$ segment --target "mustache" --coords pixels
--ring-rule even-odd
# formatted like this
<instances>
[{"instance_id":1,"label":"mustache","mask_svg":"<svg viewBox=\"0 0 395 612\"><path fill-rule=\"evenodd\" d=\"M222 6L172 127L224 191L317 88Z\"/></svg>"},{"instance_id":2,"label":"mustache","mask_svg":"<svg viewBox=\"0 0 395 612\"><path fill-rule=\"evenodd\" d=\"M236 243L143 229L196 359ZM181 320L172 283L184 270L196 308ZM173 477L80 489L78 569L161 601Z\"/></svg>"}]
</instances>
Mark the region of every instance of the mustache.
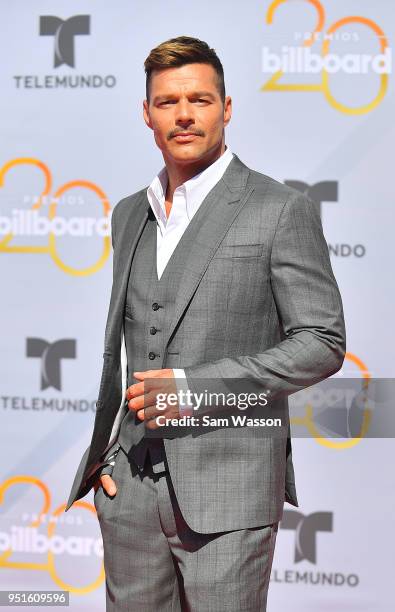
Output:
<instances>
[{"instance_id":1,"label":"mustache","mask_svg":"<svg viewBox=\"0 0 395 612\"><path fill-rule=\"evenodd\" d=\"M193 129L180 129L176 130L173 130L169 132L167 136L167 140L169 140L174 137L180 134L187 132L199 136L204 136L205 134L203 130L197 129L191 130Z\"/></svg>"}]
</instances>

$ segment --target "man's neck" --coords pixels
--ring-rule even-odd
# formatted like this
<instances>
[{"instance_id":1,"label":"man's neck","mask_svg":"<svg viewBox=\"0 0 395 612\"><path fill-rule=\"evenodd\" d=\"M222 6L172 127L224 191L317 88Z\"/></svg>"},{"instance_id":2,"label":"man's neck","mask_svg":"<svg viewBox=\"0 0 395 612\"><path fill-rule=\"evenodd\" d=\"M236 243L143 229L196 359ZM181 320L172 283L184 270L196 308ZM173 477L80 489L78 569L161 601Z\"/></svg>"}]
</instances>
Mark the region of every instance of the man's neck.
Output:
<instances>
[{"instance_id":1,"label":"man's neck","mask_svg":"<svg viewBox=\"0 0 395 612\"><path fill-rule=\"evenodd\" d=\"M174 191L185 182L203 171L216 161L225 151L225 143L222 143L210 157L190 164L182 164L182 165L173 163L172 160L165 160L166 167L168 178L165 201L166 199L166 205L167 217L169 215L173 199Z\"/></svg>"}]
</instances>

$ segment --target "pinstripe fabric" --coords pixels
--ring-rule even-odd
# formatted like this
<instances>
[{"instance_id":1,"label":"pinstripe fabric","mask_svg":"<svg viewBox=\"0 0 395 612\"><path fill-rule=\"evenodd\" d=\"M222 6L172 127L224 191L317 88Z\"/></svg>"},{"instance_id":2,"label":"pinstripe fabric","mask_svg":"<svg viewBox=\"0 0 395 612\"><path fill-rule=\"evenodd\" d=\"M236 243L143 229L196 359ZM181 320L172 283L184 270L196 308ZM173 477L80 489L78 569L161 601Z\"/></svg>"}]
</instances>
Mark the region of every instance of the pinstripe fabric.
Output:
<instances>
[{"instance_id":1,"label":"pinstripe fabric","mask_svg":"<svg viewBox=\"0 0 395 612\"><path fill-rule=\"evenodd\" d=\"M176 500L169 475L165 473L156 474L147 466L141 474L123 451L119 450L113 474L119 492L111 499L100 487L95 494L95 503L103 538L106 575L106 612L179 612L262 612L266 610L267 595L278 524L263 526L258 528L211 534L202 534L192 531L184 520Z\"/></svg>"},{"instance_id":2,"label":"pinstripe fabric","mask_svg":"<svg viewBox=\"0 0 395 612\"><path fill-rule=\"evenodd\" d=\"M315 205L302 194L264 175L248 169L235 154L222 178L210 192L188 227L190 241L180 241L177 248L183 263L172 307L165 313L164 350L159 367L184 368L189 386L194 392L202 392L201 385L213 382L217 391L227 387L226 379L249 379L271 392L271 397L287 409L287 395L330 376L341 367L345 351L345 332L341 299L331 268L328 251ZM268 438L256 427L239 436L229 429L164 441L169 470L179 505L186 522L195 532L208 533L246 529L275 523L281 519L285 500L297 506L297 500L290 438ZM119 202L113 213L114 278L105 336L104 363L92 440L80 463L69 498L68 507L90 489L118 427L116 419L121 403L121 382L123 371L120 358L124 308L131 261L148 215L149 206L145 189Z\"/></svg>"}]
</instances>

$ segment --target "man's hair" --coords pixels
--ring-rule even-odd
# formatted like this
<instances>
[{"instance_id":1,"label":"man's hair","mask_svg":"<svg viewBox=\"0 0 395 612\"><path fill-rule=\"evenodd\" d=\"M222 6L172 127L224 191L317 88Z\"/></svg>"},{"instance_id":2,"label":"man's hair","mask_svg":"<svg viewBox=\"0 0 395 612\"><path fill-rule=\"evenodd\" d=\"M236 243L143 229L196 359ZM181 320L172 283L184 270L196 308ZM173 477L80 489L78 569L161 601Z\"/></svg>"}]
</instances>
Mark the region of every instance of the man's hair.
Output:
<instances>
[{"instance_id":1,"label":"man's hair","mask_svg":"<svg viewBox=\"0 0 395 612\"><path fill-rule=\"evenodd\" d=\"M225 87L223 66L214 49L209 47L207 43L196 38L185 36L181 36L165 41L150 51L150 53L144 62L144 66L146 74L146 98L149 103L150 87L152 72L161 70L172 67L180 67L187 64L194 63L210 64L216 72L218 88L223 104L225 100Z\"/></svg>"}]
</instances>

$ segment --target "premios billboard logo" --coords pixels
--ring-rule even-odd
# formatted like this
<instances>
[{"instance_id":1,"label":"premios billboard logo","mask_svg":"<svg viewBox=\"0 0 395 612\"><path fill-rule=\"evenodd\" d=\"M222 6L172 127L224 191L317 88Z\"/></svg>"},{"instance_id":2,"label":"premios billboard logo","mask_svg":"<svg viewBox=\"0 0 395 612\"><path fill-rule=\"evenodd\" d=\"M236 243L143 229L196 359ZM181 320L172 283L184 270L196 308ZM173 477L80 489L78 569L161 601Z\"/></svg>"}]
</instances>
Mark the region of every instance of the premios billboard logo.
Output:
<instances>
[{"instance_id":1,"label":"premios billboard logo","mask_svg":"<svg viewBox=\"0 0 395 612\"><path fill-rule=\"evenodd\" d=\"M53 509L51 493L46 483L36 476L22 474L13 476L0 483L0 505L4 506L3 518L0 530L0 571L19 570L24 573L30 571L46 573L60 589L69 591L77 595L84 595L97 589L104 582L103 547L102 540L97 531L96 511L93 505L85 501L79 500L74 503L74 516L66 517L64 511L67 505L65 501ZM25 494L24 502L29 510L7 512L7 504L13 502L18 494ZM79 560L83 566L83 573L75 570ZM86 582L81 584L81 578Z\"/></svg>"},{"instance_id":2,"label":"premios billboard logo","mask_svg":"<svg viewBox=\"0 0 395 612\"><path fill-rule=\"evenodd\" d=\"M54 188L50 169L44 162L35 158L18 158L8 161L0 170L0 192L1 196L0 229L0 252L44 255L48 255L60 270L73 276L87 276L95 273L103 267L111 253L111 208L107 196L99 186L88 180L73 180ZM18 173L28 169L35 171L23 180L24 186L28 181L41 183L41 191L37 193L19 193ZM14 202L16 193L18 200ZM86 211L92 213L87 216Z\"/></svg>"},{"instance_id":3,"label":"premios billboard logo","mask_svg":"<svg viewBox=\"0 0 395 612\"><path fill-rule=\"evenodd\" d=\"M345 360L341 370L331 377L319 383L294 394L289 398L291 414L290 420L292 436L297 437L311 437L320 445L330 449L340 451L353 448L369 435L375 403L369 395L372 377L365 363L355 354L347 352L345 356Z\"/></svg>"},{"instance_id":4,"label":"premios billboard logo","mask_svg":"<svg viewBox=\"0 0 395 612\"><path fill-rule=\"evenodd\" d=\"M300 0L300 4L308 5L308 11L295 15L295 0L273 0L266 13L266 24L271 27L267 34L277 33L272 46L265 45L262 49L262 71L272 75L261 87L261 92L297 92L320 93L335 110L350 115L364 114L373 110L381 103L387 91L389 75L392 71L392 52L385 34L381 27L372 19L357 15L345 16L327 26L324 5L318 0ZM294 42L278 45L279 27L288 25L285 18L291 11ZM315 11L315 26L313 30L295 31L294 22L302 13L310 25L311 9ZM358 88L364 103L355 102L356 81L357 77L365 79ZM341 94L352 99L352 104L348 99L342 100L337 97L335 79L342 83ZM347 82L340 80L343 76L347 76ZM305 83L297 77L305 77Z\"/></svg>"}]
</instances>

